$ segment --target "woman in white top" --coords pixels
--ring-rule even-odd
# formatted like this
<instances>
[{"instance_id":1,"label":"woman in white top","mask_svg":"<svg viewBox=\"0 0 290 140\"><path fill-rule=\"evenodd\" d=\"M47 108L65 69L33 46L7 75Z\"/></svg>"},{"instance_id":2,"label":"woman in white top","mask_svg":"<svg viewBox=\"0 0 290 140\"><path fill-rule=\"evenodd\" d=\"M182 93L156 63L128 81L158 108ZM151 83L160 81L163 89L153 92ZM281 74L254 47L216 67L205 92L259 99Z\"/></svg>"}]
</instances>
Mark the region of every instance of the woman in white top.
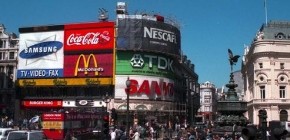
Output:
<instances>
[{"instance_id":1,"label":"woman in white top","mask_svg":"<svg viewBox=\"0 0 290 140\"><path fill-rule=\"evenodd\" d=\"M133 140L140 140L140 133L137 131L135 131L134 135L132 137Z\"/></svg>"},{"instance_id":2,"label":"woman in white top","mask_svg":"<svg viewBox=\"0 0 290 140\"><path fill-rule=\"evenodd\" d=\"M116 138L116 132L114 128L110 134L111 138L111 140L115 140Z\"/></svg>"}]
</instances>

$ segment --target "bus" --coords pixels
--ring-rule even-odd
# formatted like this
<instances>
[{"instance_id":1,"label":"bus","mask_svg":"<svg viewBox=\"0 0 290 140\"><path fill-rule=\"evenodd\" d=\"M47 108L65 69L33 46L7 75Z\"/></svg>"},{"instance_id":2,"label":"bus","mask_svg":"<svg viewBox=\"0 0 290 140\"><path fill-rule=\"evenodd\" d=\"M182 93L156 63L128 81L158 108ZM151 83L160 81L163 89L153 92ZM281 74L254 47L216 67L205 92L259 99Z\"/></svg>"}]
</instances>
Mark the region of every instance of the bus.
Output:
<instances>
[{"instance_id":1,"label":"bus","mask_svg":"<svg viewBox=\"0 0 290 140\"><path fill-rule=\"evenodd\" d=\"M77 112L63 113L47 112L49 113L43 113L41 117L42 130L47 137L48 139L57 140L62 140L67 138L68 137L74 137L78 139L90 139L96 137L93 133L93 129L100 128L101 132L105 132L104 133L100 135L109 135L107 134L109 127L109 113L107 112L81 113Z\"/></svg>"}]
</instances>

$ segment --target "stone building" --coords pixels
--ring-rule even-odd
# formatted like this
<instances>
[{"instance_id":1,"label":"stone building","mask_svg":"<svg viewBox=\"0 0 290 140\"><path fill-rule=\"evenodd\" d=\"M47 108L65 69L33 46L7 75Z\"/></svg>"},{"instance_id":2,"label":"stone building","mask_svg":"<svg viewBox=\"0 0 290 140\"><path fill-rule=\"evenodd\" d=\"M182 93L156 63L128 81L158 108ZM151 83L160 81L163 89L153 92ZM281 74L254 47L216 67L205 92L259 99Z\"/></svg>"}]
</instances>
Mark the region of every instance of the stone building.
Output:
<instances>
[{"instance_id":1,"label":"stone building","mask_svg":"<svg viewBox=\"0 0 290 140\"><path fill-rule=\"evenodd\" d=\"M17 61L18 41L18 37L13 33L7 33L5 30L5 26L2 24L0 24L0 114L3 115L7 115L12 117L14 108L15 87L14 85L16 77L15 76L17 65Z\"/></svg>"},{"instance_id":2,"label":"stone building","mask_svg":"<svg viewBox=\"0 0 290 140\"><path fill-rule=\"evenodd\" d=\"M256 36L250 46L245 48L242 65L242 72L244 80L245 100L248 101L248 111L246 115L253 124L259 124L259 119L258 114L262 112L267 112L267 121L289 121L290 103L289 105L290 97L289 77L290 67L290 22L271 21L269 23L262 25Z\"/></svg>"},{"instance_id":3,"label":"stone building","mask_svg":"<svg viewBox=\"0 0 290 140\"><path fill-rule=\"evenodd\" d=\"M205 82L200 84L200 107L198 111L198 116L202 117L202 122L207 123L215 120L217 109L217 105L218 95L217 90L214 84L208 81Z\"/></svg>"}]
</instances>

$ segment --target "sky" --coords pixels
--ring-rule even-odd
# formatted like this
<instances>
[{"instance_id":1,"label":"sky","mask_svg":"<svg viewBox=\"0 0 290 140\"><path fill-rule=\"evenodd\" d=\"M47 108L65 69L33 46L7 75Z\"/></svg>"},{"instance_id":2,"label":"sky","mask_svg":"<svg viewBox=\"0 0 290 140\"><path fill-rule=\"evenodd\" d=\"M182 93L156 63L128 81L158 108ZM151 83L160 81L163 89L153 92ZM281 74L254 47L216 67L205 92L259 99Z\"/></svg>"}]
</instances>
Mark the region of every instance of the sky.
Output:
<instances>
[{"instance_id":1,"label":"sky","mask_svg":"<svg viewBox=\"0 0 290 140\"><path fill-rule=\"evenodd\" d=\"M239 55L241 56L237 64L233 67L234 71L240 70L242 63L242 57L244 53L244 49L246 45L250 45L260 27L267 21L290 21L290 14L289 10L290 4L290 0L123 0L39 0L2 0L0 5L1 9L0 16L0 23L6 27L6 32L13 32L19 35L18 29L21 27L28 27L40 25L47 25L86 22L98 21L99 8L103 8L108 11L109 19L113 21L117 18L115 13L117 2L126 2L129 14L139 14L143 13L152 14L158 14L176 22L180 25L181 37L181 43L182 51L195 67L195 71L199 77L198 82L203 83L207 81L211 82L217 87L221 87L229 82L230 67L228 59L228 54L227 50L231 49L234 55ZM266 2L266 9L264 4Z\"/></svg>"}]
</instances>

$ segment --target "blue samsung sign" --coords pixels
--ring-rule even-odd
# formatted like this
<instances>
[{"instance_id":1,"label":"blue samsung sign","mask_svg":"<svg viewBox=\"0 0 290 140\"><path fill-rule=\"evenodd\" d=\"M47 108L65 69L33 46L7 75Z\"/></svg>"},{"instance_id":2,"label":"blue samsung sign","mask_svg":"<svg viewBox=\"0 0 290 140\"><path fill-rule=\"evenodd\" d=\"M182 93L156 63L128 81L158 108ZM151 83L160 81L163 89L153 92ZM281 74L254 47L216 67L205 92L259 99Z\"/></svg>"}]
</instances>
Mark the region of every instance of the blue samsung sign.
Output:
<instances>
[{"instance_id":1,"label":"blue samsung sign","mask_svg":"<svg viewBox=\"0 0 290 140\"><path fill-rule=\"evenodd\" d=\"M45 41L47 42L43 42L36 44L35 44L21 51L19 55L22 58L27 59L31 59L38 58L49 55L55 53L63 47L63 43L59 41Z\"/></svg>"}]
</instances>

